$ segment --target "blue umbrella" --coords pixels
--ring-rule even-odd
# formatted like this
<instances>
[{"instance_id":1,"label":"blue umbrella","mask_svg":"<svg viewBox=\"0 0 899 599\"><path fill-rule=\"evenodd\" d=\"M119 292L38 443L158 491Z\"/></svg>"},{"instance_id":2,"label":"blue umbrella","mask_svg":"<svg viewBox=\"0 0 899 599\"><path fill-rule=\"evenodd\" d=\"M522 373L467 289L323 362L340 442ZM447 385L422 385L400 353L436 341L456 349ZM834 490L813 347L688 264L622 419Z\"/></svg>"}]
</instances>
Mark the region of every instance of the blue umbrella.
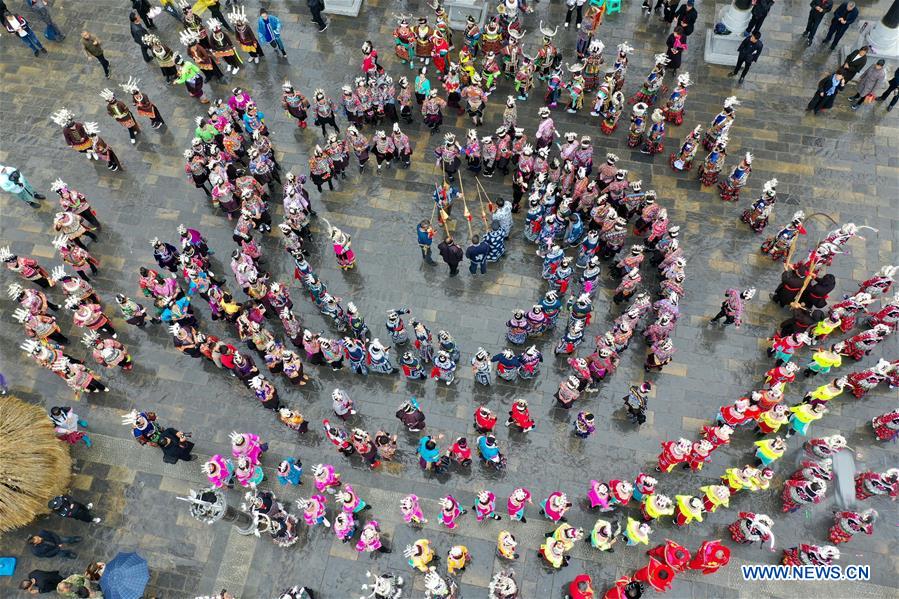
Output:
<instances>
[{"instance_id":1,"label":"blue umbrella","mask_svg":"<svg viewBox=\"0 0 899 599\"><path fill-rule=\"evenodd\" d=\"M146 560L136 553L130 552L126 553L119 553L114 559L107 563L100 581L100 587L106 599L140 599L149 579L149 573Z\"/></svg>"}]
</instances>

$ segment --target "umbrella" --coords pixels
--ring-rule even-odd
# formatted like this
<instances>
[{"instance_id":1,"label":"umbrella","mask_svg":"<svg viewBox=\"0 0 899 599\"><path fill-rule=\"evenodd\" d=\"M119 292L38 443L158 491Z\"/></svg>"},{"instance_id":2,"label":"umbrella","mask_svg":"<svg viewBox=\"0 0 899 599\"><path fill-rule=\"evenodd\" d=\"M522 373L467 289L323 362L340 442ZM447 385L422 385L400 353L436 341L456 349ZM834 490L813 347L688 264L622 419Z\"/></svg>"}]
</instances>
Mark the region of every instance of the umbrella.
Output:
<instances>
[{"instance_id":1,"label":"umbrella","mask_svg":"<svg viewBox=\"0 0 899 599\"><path fill-rule=\"evenodd\" d=\"M138 599L142 596L149 578L149 573L146 560L136 553L118 553L115 558L107 563L100 581L100 587L106 599Z\"/></svg>"}]
</instances>

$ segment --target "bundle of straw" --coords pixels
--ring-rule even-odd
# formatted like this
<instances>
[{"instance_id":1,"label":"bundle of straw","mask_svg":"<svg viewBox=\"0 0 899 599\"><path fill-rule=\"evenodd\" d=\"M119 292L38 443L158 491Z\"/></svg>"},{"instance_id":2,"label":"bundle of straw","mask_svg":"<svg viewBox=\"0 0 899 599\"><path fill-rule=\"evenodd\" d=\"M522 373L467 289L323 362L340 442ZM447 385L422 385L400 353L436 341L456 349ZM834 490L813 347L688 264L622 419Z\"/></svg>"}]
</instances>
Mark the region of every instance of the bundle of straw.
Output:
<instances>
[{"instance_id":1,"label":"bundle of straw","mask_svg":"<svg viewBox=\"0 0 899 599\"><path fill-rule=\"evenodd\" d=\"M0 401L0 534L28 524L38 516L48 513L47 505L50 499L65 492L69 485L71 474L71 460L67 445L57 439L52 422L44 410L13 397L3 397Z\"/></svg>"}]
</instances>

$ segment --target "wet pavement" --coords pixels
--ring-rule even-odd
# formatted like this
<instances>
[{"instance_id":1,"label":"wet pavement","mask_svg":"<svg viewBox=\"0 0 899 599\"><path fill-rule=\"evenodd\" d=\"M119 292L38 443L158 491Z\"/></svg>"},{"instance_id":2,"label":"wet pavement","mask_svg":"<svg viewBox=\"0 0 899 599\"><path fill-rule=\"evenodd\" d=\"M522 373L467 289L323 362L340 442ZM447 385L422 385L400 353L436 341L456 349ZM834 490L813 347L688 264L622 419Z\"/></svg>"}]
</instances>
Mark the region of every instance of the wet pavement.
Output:
<instances>
[{"instance_id":1,"label":"wet pavement","mask_svg":"<svg viewBox=\"0 0 899 599\"><path fill-rule=\"evenodd\" d=\"M443 558L452 544L466 544L474 561L458 579L465 598L486 598L489 579L503 564L495 555L495 536L505 526L519 538L521 558L513 565L526 598L561 597L563 586L582 570L592 574L599 590L647 562L642 550L621 547L607 555L579 543L566 570L550 572L535 553L550 524L537 515L539 501L558 488L576 499L569 521L590 530L595 519L584 502L589 479L630 479L653 468L661 440L696 436L720 407L758 387L771 364L763 350L774 325L787 316L766 298L779 279L780 267L758 253L760 238L739 221L739 214L772 176L780 181L770 232L801 207L810 217L803 252L834 226L830 220L874 226L829 269L840 280L834 298L850 291L884 264L898 262L899 125L881 103L848 111L845 90L833 111L815 118L802 111L816 83L838 59L818 43L808 49L797 36L806 21L806 2L778 2L764 25L765 52L741 87L725 76L728 69L701 62L704 29L713 23L713 6L703 6L683 67L693 78L684 125L668 128L667 150L675 149L694 124L708 125L726 96L736 94L741 102L731 136L728 170L746 150L755 154L752 176L739 204L724 203L691 174L675 174L667 165L667 152L652 159L627 148L625 122L613 136L603 136L594 117L554 112L558 130L592 134L598 160L612 150L646 189L657 189L690 259L674 360L654 381L648 422L636 430L623 415L620 400L630 385L643 380L643 344L634 339L617 373L577 407L597 414L597 433L585 441L572 436L572 413L555 407L552 396L568 367L551 353L555 338L537 342L546 358L538 379L476 388L467 364L479 346L494 354L507 345L504 324L514 308L528 309L546 292L533 246L521 237L523 218L517 216L505 258L481 276L448 277L445 265L423 265L415 240L415 223L431 214L434 173L431 151L438 142L419 121L404 127L415 147L411 169L351 173L335 192L311 193L318 213L351 234L360 264L350 273L339 271L318 220L310 262L333 294L358 305L374 334L386 342L385 313L406 306L433 330L449 330L463 354L454 386L308 367L313 383L299 390L274 379L285 402L300 409L313 426L301 437L281 426L223 371L175 352L163 327L130 328L116 314L115 323L137 364L131 373L108 372L111 393L75 399L62 382L17 351L22 331L12 318L13 302L0 302L3 369L15 394L46 406L69 405L89 421L94 447L77 447L73 495L94 504L104 521L97 527L45 518L33 526L84 536L76 561L23 557L25 532L0 539L4 554L20 555L19 574L36 567L72 571L125 550L137 550L150 561L150 596L186 598L227 588L243 599L272 597L293 583L307 585L325 599L357 597L366 572L392 570L408 578L409 597L423 597L421 576L411 574L401 549L423 535ZM0 163L17 165L44 194L57 176L89 197L105 227L91 251L103 262L95 284L111 316L117 291L138 299L137 268L152 264L150 237L175 241L179 222L202 230L217 253L214 267L236 288L225 260L233 246L229 227L184 177L182 156L202 109L179 87L166 88L156 67L145 65L127 30L127 4L104 1L56 4L53 17L71 36L36 60L8 35L3 43ZM272 471L284 455L300 456L308 474L313 464L331 462L371 505L394 552L370 558L337 541L329 530L301 528L299 543L284 551L263 538L242 537L226 523L207 526L191 519L179 496L206 483L198 462L164 465L157 450L135 445L120 416L132 408L157 411L161 424L192 432L200 458L228 451L231 430L251 431L270 443L264 484L286 504L312 491L308 477L300 489L277 486ZM316 33L303 3L268 3L283 22L288 60L271 55L211 90L225 98L234 84L248 88L266 116L281 164L305 174L308 152L320 140L318 129L299 130L279 107L280 85L286 76L307 96L319 85L334 96L359 73L361 41L371 38L393 78L413 74L392 55L392 14L432 14L424 3L367 2L358 20L334 16L325 35ZM672 539L693 550L707 538L726 538L733 551L732 565L712 576L682 575L669 593L675 597L806 597L822 588L808 583L744 583L737 564L779 562L780 550L802 542L825 543L836 504L832 490L820 506L781 516L779 490L800 456L795 438L769 493L737 496L731 506L684 530L660 522L651 543ZM430 436L443 435L442 447L461 434L475 438L471 415L477 405L487 405L502 418L515 398L527 398L538 427L525 435L499 427L498 439L509 463L499 475L477 465L436 478L417 467L417 435L403 432L393 413L409 395L421 400ZM882 513L872 536L851 541L839 564L871 564L871 582L828 586L833 597L896 597L899 542L894 503L866 502ZM882 387L863 401L838 399L824 420L812 425L812 435L844 433L855 453L856 468L882 470L897 463L896 445L874 442L869 419L894 407L897 394ZM331 414L330 392L339 386L356 401L359 414L348 424L400 434L398 458L373 472L333 451L316 424ZM500 504L517 485L531 489L535 500L527 524L477 524L470 513L452 533L437 525L437 499L450 492L467 506L484 487L496 493ZM634 45L625 91L633 96L665 41L664 23L641 16L637 2L601 25L608 60L623 39ZM3 194L0 238L17 252L55 266L50 206L35 210ZM125 80L136 75L170 127L144 130L135 147L106 113L98 90ZM70 152L48 115L64 105L84 121L95 120L123 163L124 171L115 174ZM743 430L699 473L676 472L660 478L660 490L670 495L690 493L718 478L725 468L752 462L752 433ZM778 552L730 544L726 526L744 509L774 516ZM268 267L276 279L291 285L296 310L310 329L332 331L292 280L292 264L276 234L263 240ZM741 329L708 327L725 287L758 287ZM605 331L619 311L610 300L617 281L604 271L588 336ZM112 81L105 81L98 63L83 56L76 33L84 26L100 37L112 66ZM402 524L397 499L412 491L420 497L430 523L419 533ZM561 22L565 7L540 2L525 20L528 47L536 50L538 21ZM508 81L489 100L481 135L499 126ZM520 126L534 134L540 91L519 105ZM208 309L196 301L203 330L233 340L235 332L210 319ZM178 48L176 21L165 13L156 18L162 40ZM896 337L879 346L860 368L897 355ZM510 178L482 179L491 197L510 196ZM571 62L576 33L559 28L558 44ZM822 380L792 384L787 400L793 403ZM470 121L451 115L445 128L463 139ZM887 2L862 6L863 16L881 16ZM646 271L646 288L656 291L655 276ZM467 174L462 183L473 196L474 180ZM87 358L84 348L74 343L68 351ZM241 495L233 490L228 501L237 507ZM16 578L0 582L4 596Z\"/></svg>"}]
</instances>

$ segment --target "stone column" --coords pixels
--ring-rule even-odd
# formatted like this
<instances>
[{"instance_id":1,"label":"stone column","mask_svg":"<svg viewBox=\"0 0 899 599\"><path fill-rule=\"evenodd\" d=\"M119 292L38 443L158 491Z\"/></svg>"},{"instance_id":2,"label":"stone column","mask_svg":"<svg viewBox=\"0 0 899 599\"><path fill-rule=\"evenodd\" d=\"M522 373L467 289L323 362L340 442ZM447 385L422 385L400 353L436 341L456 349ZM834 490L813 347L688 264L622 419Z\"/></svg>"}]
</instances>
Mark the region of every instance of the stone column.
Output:
<instances>
[{"instance_id":1,"label":"stone column","mask_svg":"<svg viewBox=\"0 0 899 599\"><path fill-rule=\"evenodd\" d=\"M880 22L874 25L868 36L868 42L873 48L875 56L890 57L896 57L899 53L899 0L894 0L887 12L880 21Z\"/></svg>"},{"instance_id":2,"label":"stone column","mask_svg":"<svg viewBox=\"0 0 899 599\"><path fill-rule=\"evenodd\" d=\"M720 22L723 23L728 30L735 34L740 35L744 32L751 18L751 0L734 0L731 5L725 8L721 15Z\"/></svg>"}]
</instances>

